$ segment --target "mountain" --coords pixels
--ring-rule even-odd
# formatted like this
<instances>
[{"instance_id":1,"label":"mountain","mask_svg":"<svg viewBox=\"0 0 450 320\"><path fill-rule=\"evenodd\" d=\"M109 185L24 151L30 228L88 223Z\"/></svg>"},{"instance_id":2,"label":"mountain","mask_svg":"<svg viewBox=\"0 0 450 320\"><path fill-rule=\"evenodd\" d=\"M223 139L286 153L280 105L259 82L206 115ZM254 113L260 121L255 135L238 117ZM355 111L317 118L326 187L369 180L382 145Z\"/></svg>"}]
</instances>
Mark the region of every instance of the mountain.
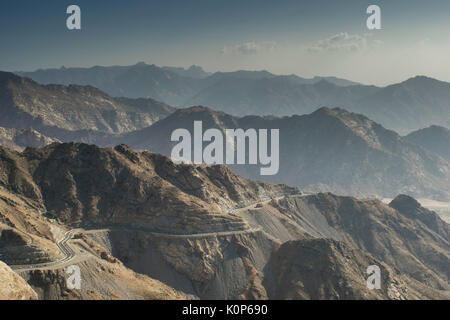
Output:
<instances>
[{"instance_id":1,"label":"mountain","mask_svg":"<svg viewBox=\"0 0 450 320\"><path fill-rule=\"evenodd\" d=\"M19 77L11 73L0 72L0 126L17 129L26 129L33 128L42 134L50 137L61 136L80 130L90 130L108 133L120 133L143 128L171 113L174 109L167 105L151 99L141 99L113 98L98 89L88 86L71 85L67 86L59 85L41 85L30 79Z\"/></svg>"},{"instance_id":2,"label":"mountain","mask_svg":"<svg viewBox=\"0 0 450 320\"><path fill-rule=\"evenodd\" d=\"M401 83L388 86L357 101L355 110L381 123L386 127L396 130L401 133L405 133L435 124L448 127L450 126L450 83L440 81L430 78L422 76L417 76Z\"/></svg>"},{"instance_id":3,"label":"mountain","mask_svg":"<svg viewBox=\"0 0 450 320\"><path fill-rule=\"evenodd\" d=\"M167 157L146 151L138 152L124 145L108 148L76 143L63 144L55 143L43 148L29 148L20 153L0 146L0 253L4 261L31 286L41 299L268 299L448 299L450 295L449 253L450 249L449 226L434 213L423 208L412 198L399 195L389 206L376 199L358 199L327 194L306 195L288 186L256 182L239 177L223 166L176 164ZM65 278L68 266L77 263L84 278L80 290L68 290ZM368 290L365 283L367 278L366 270L369 265L380 266L381 290Z\"/></svg>"},{"instance_id":4,"label":"mountain","mask_svg":"<svg viewBox=\"0 0 450 320\"><path fill-rule=\"evenodd\" d=\"M450 161L450 130L446 128L438 126L431 126L426 128L412 132L405 137L405 139L412 143L416 144L441 156L449 161Z\"/></svg>"},{"instance_id":5,"label":"mountain","mask_svg":"<svg viewBox=\"0 0 450 320\"><path fill-rule=\"evenodd\" d=\"M222 112L217 112L205 107L194 107L179 110L147 128L121 136L115 143L125 143L135 148L155 151L170 156L174 143L169 140L174 129L183 128L188 129L192 134L194 120L202 121L204 130L208 128L218 128L223 132L227 129L241 128L245 130L250 128L261 129L280 129L279 143L280 153L279 172L273 176L260 176L259 166L251 165L235 165L230 167L235 172L247 178L288 184L312 191L330 191L335 193L362 196L392 197L399 193L406 193L414 196L447 200L450 196L450 163L433 153L409 142L394 132L386 129L362 115L351 113L342 109L334 109L322 108L308 115L278 118L251 116L241 118L228 115Z\"/></svg>"}]
</instances>

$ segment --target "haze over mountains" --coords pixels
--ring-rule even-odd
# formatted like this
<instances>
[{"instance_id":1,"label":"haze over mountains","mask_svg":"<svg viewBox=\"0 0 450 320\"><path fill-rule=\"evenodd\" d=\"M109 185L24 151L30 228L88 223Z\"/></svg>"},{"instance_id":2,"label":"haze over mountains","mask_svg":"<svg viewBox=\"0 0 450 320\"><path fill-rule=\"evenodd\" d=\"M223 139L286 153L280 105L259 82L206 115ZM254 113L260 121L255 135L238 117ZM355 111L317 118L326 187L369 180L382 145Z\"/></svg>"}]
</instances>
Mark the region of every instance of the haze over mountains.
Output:
<instances>
[{"instance_id":1,"label":"haze over mountains","mask_svg":"<svg viewBox=\"0 0 450 320\"><path fill-rule=\"evenodd\" d=\"M259 166L241 165L231 165L233 171L247 178L283 183L311 191L330 191L335 193L362 196L392 197L399 193L407 193L415 196L436 198L448 201L450 197L450 163L435 154L409 142L394 132L385 129L380 125L363 116L340 109L322 108L308 115L277 118L268 118L253 116L238 118L203 107L195 107L179 110L149 127L123 136L117 140L139 149L147 149L170 156L172 148L176 143L170 141L171 133L177 128L187 128L192 134L194 121L201 120L205 128L217 128L221 130L239 128L245 129L280 128L280 170L275 176L260 176Z\"/></svg>"},{"instance_id":2,"label":"haze over mountains","mask_svg":"<svg viewBox=\"0 0 450 320\"><path fill-rule=\"evenodd\" d=\"M129 66L115 66L109 67L97 66L90 68L74 68L44 69L33 72L18 72L20 76L28 77L42 84L62 84L67 85L71 84L90 85L100 89L113 96L123 96L132 98L149 97L162 101L174 106L182 106L189 105L188 100L196 96L199 92L224 80L241 79L254 80L275 79L279 77L267 71L246 71L206 73L201 67L194 65L187 69L176 67L159 67L155 65L150 65L140 62L135 65ZM333 77L316 77L312 79L306 79L293 75L285 77L297 84L313 84L325 79L330 82L345 86L357 83Z\"/></svg>"},{"instance_id":3,"label":"haze over mountains","mask_svg":"<svg viewBox=\"0 0 450 320\"><path fill-rule=\"evenodd\" d=\"M363 116L340 109L321 108L307 115L284 117L262 117L256 116L236 117L204 107L195 107L178 110L149 98L145 99L113 98L99 90L89 86L40 85L31 80L8 73L1 73L1 83L0 97L2 104L0 126L9 127L0 131L3 144L20 151L27 146L39 147L54 141L70 142L75 141L92 143L101 146L113 146L124 143L138 149L144 149L170 156L174 143L170 141L171 133L177 128L187 128L192 132L194 120L202 120L204 128L232 129L237 128L280 129L280 170L276 176L259 176L259 166L239 165L231 166L233 171L248 178L297 186L310 191L328 191L343 195L388 197L393 199L399 192L422 198L431 198L443 201L450 200L450 162L442 152L437 153L437 149L444 150L440 145L432 148L430 143L411 141L410 137L404 138ZM34 128L28 134L17 133L13 130L29 130L25 128ZM443 141L440 136L428 139ZM317 86L327 84L322 80Z\"/></svg>"},{"instance_id":4,"label":"haze over mountains","mask_svg":"<svg viewBox=\"0 0 450 320\"><path fill-rule=\"evenodd\" d=\"M20 72L19 74L33 79L44 84L48 83L91 85L100 89L113 96L124 96L132 98L149 97L166 103L170 105L183 107L195 105L202 105L237 116L254 115L272 115L279 116L309 113L323 106L338 107L363 114L389 128L403 134L432 125L450 126L450 84L445 82L421 76L410 79L398 84L382 87L363 85L346 80L333 77L317 77L307 79L294 75L275 75L265 71L246 71L206 73L198 65L187 69L171 67L159 67L142 63L131 66L119 67L68 68L41 70L33 72Z\"/></svg>"}]
</instances>

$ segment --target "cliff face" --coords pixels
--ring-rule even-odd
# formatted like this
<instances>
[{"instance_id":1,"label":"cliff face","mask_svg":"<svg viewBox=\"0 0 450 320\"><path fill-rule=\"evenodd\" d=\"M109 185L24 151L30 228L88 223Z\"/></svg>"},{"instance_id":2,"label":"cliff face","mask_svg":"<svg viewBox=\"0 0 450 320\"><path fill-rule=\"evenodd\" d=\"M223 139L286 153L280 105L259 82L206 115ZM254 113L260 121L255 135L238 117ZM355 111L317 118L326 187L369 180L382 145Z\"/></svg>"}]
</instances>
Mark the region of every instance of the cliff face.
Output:
<instances>
[{"instance_id":1,"label":"cliff face","mask_svg":"<svg viewBox=\"0 0 450 320\"><path fill-rule=\"evenodd\" d=\"M56 299L168 298L239 299L293 298L299 299L419 299L449 298L450 285L448 267L450 263L449 226L434 213L422 208L412 197L398 196L389 206L375 199L358 199L321 193L306 195L288 186L256 182L239 177L223 166L197 166L174 163L167 157L145 151L138 152L124 145L109 149L78 143L56 144L39 149L29 148L20 153L0 147L0 255L30 283L41 298ZM67 266L78 265L86 282L80 291L66 290ZM381 268L382 288L373 292L365 286L367 266L375 264Z\"/></svg>"}]
</instances>

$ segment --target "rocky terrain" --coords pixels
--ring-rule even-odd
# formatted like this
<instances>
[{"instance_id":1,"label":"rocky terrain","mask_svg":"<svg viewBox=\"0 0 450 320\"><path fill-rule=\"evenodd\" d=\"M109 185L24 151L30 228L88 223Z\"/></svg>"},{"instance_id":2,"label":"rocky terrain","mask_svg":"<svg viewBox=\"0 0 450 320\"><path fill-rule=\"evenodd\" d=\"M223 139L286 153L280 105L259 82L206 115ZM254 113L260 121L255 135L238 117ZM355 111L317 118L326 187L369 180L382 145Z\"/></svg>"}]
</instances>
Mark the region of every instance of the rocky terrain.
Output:
<instances>
[{"instance_id":1,"label":"rocky terrain","mask_svg":"<svg viewBox=\"0 0 450 320\"><path fill-rule=\"evenodd\" d=\"M37 300L38 296L35 291L31 288L23 278L18 275L12 270L7 265L0 261L0 280L1 284L0 291L0 300Z\"/></svg>"},{"instance_id":2,"label":"rocky terrain","mask_svg":"<svg viewBox=\"0 0 450 320\"><path fill-rule=\"evenodd\" d=\"M247 178L289 184L312 192L329 191L344 195L382 197L394 197L399 193L405 193L416 197L429 198L446 201L450 198L450 163L436 154L410 142L406 139L363 116L340 109L322 108L308 115L278 118L250 116L241 118L233 116L204 107L194 107L179 110L149 127L117 138L115 143L125 143L137 149L145 149L169 155L175 143L170 141L171 133L178 128L185 128L192 133L194 120L201 120L204 128L217 128L223 131L230 128L280 129L280 170L275 176L260 176L259 166L243 165L230 166L233 171Z\"/></svg>"},{"instance_id":3,"label":"rocky terrain","mask_svg":"<svg viewBox=\"0 0 450 320\"><path fill-rule=\"evenodd\" d=\"M418 292L408 292L408 287L412 288L410 279L402 279L399 272L393 270L363 251L353 249L341 242L325 239L313 239L300 241L290 241L285 243L273 254L266 267L267 276L264 283L269 290L271 299L311 299L315 300L322 299L330 300L397 299L411 299L417 294L416 298L421 298L422 294ZM384 284L380 290L368 290L364 280L366 276L361 266L377 265L382 268L381 274L385 276L381 280Z\"/></svg>"},{"instance_id":4,"label":"rocky terrain","mask_svg":"<svg viewBox=\"0 0 450 320\"><path fill-rule=\"evenodd\" d=\"M224 166L197 166L173 163L168 157L146 151L138 152L124 145L108 148L76 143L54 143L43 148L28 148L21 153L0 147L0 252L2 259L27 281L41 299L293 299L450 299L450 227L433 212L423 208L414 199L407 196L398 196L388 205L376 199L359 199L321 193L308 195L288 186L251 181L237 176ZM382 289L369 291L366 286L366 267L375 264L381 268ZM69 265L78 265L83 279L81 289L68 289L66 282ZM72 229L70 237L64 236Z\"/></svg>"}]
</instances>

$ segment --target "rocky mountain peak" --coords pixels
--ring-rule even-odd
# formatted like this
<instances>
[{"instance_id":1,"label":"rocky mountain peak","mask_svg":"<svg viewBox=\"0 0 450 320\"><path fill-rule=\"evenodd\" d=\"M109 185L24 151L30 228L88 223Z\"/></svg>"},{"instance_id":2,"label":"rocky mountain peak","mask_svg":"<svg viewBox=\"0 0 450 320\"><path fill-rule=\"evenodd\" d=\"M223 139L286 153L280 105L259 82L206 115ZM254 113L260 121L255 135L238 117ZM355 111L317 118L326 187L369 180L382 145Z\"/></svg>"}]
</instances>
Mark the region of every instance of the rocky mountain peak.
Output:
<instances>
[{"instance_id":1,"label":"rocky mountain peak","mask_svg":"<svg viewBox=\"0 0 450 320\"><path fill-rule=\"evenodd\" d=\"M408 214L412 214L416 212L417 212L417 210L421 208L421 206L419 202L413 198L407 195L403 194L399 195L395 198L389 203L389 206L403 213Z\"/></svg>"}]
</instances>

